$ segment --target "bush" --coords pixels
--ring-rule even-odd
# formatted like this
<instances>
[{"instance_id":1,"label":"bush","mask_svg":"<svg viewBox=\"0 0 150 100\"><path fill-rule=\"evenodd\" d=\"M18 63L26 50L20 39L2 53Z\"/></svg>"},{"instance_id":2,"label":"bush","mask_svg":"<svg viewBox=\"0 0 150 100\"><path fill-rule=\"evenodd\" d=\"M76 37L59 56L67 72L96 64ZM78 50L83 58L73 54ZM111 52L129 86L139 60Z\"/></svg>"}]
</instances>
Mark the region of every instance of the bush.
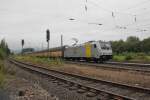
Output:
<instances>
[{"instance_id":1,"label":"bush","mask_svg":"<svg viewBox=\"0 0 150 100\"><path fill-rule=\"evenodd\" d=\"M142 53L130 53L124 52L124 53L117 55L116 54L113 58L113 60L118 61L150 61L150 56L148 54Z\"/></svg>"},{"instance_id":2,"label":"bush","mask_svg":"<svg viewBox=\"0 0 150 100\"><path fill-rule=\"evenodd\" d=\"M5 76L4 66L3 61L0 60L0 88L2 88L4 84Z\"/></svg>"},{"instance_id":3,"label":"bush","mask_svg":"<svg viewBox=\"0 0 150 100\"><path fill-rule=\"evenodd\" d=\"M134 58L130 55L126 55L128 56L125 56L125 60L127 60L127 61L132 59Z\"/></svg>"},{"instance_id":4,"label":"bush","mask_svg":"<svg viewBox=\"0 0 150 100\"><path fill-rule=\"evenodd\" d=\"M137 56L146 56L146 54L144 53L137 53Z\"/></svg>"},{"instance_id":5,"label":"bush","mask_svg":"<svg viewBox=\"0 0 150 100\"><path fill-rule=\"evenodd\" d=\"M6 56L5 52L1 49L0 50L0 59L3 60Z\"/></svg>"},{"instance_id":6,"label":"bush","mask_svg":"<svg viewBox=\"0 0 150 100\"><path fill-rule=\"evenodd\" d=\"M135 59L142 60L143 62L143 60L147 61L148 59L146 54L144 53L138 53Z\"/></svg>"},{"instance_id":7,"label":"bush","mask_svg":"<svg viewBox=\"0 0 150 100\"><path fill-rule=\"evenodd\" d=\"M118 61L124 61L125 59L125 57L121 55L114 55L113 58L113 60Z\"/></svg>"}]
</instances>

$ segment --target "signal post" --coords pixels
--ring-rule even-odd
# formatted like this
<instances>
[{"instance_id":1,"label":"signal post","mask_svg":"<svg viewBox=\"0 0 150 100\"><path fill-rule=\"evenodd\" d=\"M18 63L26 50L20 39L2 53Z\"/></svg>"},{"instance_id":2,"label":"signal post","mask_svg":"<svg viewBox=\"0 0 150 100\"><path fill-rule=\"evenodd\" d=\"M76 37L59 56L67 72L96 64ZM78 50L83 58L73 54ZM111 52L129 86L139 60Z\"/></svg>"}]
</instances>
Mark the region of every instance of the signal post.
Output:
<instances>
[{"instance_id":1,"label":"signal post","mask_svg":"<svg viewBox=\"0 0 150 100\"><path fill-rule=\"evenodd\" d=\"M49 59L50 56L50 53L49 46L50 34L50 32L48 28L46 31L46 39L47 43L48 55L47 53Z\"/></svg>"}]
</instances>

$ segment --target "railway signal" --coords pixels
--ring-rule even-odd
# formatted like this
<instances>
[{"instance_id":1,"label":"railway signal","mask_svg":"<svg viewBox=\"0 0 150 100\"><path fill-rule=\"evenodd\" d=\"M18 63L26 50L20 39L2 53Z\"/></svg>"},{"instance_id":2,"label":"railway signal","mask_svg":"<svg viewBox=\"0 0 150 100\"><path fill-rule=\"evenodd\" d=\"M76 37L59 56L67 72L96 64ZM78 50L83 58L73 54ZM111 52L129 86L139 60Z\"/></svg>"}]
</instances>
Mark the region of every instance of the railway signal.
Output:
<instances>
[{"instance_id":1,"label":"railway signal","mask_svg":"<svg viewBox=\"0 0 150 100\"><path fill-rule=\"evenodd\" d=\"M46 33L46 39L48 43L48 51L49 49L49 44L50 36L50 32L47 28Z\"/></svg>"},{"instance_id":2,"label":"railway signal","mask_svg":"<svg viewBox=\"0 0 150 100\"><path fill-rule=\"evenodd\" d=\"M48 52L49 50L49 44L50 36L50 32L48 28L46 31L46 36L47 46ZM49 54L48 55L49 57Z\"/></svg>"},{"instance_id":3,"label":"railway signal","mask_svg":"<svg viewBox=\"0 0 150 100\"><path fill-rule=\"evenodd\" d=\"M47 28L46 33L46 35L47 43L50 39L50 32Z\"/></svg>"},{"instance_id":4,"label":"railway signal","mask_svg":"<svg viewBox=\"0 0 150 100\"><path fill-rule=\"evenodd\" d=\"M22 49L22 53L23 53L23 49L24 43L24 39L21 40Z\"/></svg>"}]
</instances>

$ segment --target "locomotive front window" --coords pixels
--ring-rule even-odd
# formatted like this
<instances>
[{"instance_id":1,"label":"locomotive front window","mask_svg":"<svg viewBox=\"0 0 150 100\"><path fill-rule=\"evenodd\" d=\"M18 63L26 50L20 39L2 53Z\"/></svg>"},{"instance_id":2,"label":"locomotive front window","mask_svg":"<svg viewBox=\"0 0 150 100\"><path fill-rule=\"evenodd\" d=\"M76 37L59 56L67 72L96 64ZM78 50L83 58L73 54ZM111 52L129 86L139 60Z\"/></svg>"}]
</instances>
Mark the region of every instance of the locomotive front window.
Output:
<instances>
[{"instance_id":1,"label":"locomotive front window","mask_svg":"<svg viewBox=\"0 0 150 100\"><path fill-rule=\"evenodd\" d=\"M107 43L100 43L101 49L106 50L107 50L111 49L110 45Z\"/></svg>"},{"instance_id":2,"label":"locomotive front window","mask_svg":"<svg viewBox=\"0 0 150 100\"><path fill-rule=\"evenodd\" d=\"M95 43L94 46L95 49L97 47Z\"/></svg>"}]
</instances>

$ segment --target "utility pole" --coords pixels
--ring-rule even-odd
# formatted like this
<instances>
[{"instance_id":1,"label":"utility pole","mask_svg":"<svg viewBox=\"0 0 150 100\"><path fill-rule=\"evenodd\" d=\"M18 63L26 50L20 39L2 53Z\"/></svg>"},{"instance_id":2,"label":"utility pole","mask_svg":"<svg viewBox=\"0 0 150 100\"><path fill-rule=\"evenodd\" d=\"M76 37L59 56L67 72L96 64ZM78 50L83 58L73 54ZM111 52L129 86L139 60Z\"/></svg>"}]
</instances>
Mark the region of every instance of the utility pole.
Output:
<instances>
[{"instance_id":1,"label":"utility pole","mask_svg":"<svg viewBox=\"0 0 150 100\"><path fill-rule=\"evenodd\" d=\"M43 49L43 41L41 44L41 52Z\"/></svg>"},{"instance_id":2,"label":"utility pole","mask_svg":"<svg viewBox=\"0 0 150 100\"><path fill-rule=\"evenodd\" d=\"M46 31L46 37L47 43L48 55L48 59L50 55L49 54L49 44L50 36L50 32L48 28Z\"/></svg>"},{"instance_id":3,"label":"utility pole","mask_svg":"<svg viewBox=\"0 0 150 100\"><path fill-rule=\"evenodd\" d=\"M63 35L61 35L61 47L63 47Z\"/></svg>"},{"instance_id":4,"label":"utility pole","mask_svg":"<svg viewBox=\"0 0 150 100\"><path fill-rule=\"evenodd\" d=\"M61 45L62 57L64 57L64 53L63 42L63 35L61 33Z\"/></svg>"}]
</instances>

